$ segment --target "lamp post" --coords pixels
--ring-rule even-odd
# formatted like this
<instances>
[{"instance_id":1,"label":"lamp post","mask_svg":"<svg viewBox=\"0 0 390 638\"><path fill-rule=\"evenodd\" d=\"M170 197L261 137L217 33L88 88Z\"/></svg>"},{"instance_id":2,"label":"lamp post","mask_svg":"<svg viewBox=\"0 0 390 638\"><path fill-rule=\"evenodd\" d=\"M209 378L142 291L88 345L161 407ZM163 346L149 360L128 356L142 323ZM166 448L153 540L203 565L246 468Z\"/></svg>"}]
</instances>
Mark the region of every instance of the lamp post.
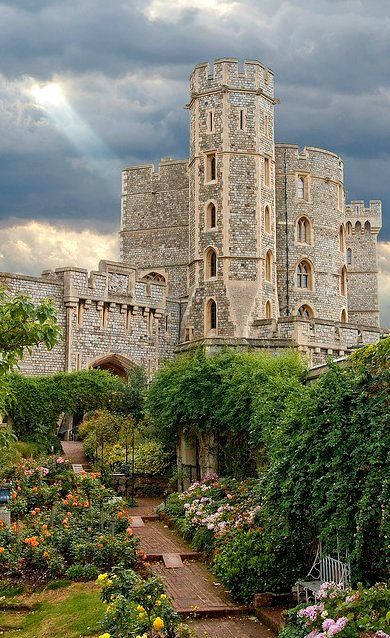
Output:
<instances>
[{"instance_id":1,"label":"lamp post","mask_svg":"<svg viewBox=\"0 0 390 638\"><path fill-rule=\"evenodd\" d=\"M11 521L10 511L5 507L11 499L12 484L3 484L0 488L0 521L4 522L6 525L10 525Z\"/></svg>"}]
</instances>

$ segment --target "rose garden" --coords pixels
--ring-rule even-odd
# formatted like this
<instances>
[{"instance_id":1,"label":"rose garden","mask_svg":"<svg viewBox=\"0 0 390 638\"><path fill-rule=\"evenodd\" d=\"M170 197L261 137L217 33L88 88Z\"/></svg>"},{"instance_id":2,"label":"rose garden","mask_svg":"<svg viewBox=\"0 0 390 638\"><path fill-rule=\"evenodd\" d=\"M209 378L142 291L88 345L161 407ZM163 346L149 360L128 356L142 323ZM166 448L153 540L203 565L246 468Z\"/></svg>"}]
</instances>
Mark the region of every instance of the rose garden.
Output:
<instances>
[{"instance_id":1,"label":"rose garden","mask_svg":"<svg viewBox=\"0 0 390 638\"><path fill-rule=\"evenodd\" d=\"M10 298L2 291L0 302L1 381L0 406L4 421L0 433L0 635L30 638L41 636L110 638L251 637L280 634L281 638L354 638L388 638L390 632L389 557L389 370L390 338L359 350L341 365L329 362L326 372L311 381L305 361L294 351L277 356L227 350L210 357L199 350L164 363L148 385L143 369L133 368L126 381L99 369L30 378L16 372L24 350L40 344L50 348L60 336L50 302L35 308L26 298ZM84 469L78 472L62 448L59 433L65 420L72 420L74 433L83 444ZM177 463L177 450L183 441L198 453L190 475L186 463ZM201 466L205 451L215 464L211 472Z\"/></svg>"}]
</instances>

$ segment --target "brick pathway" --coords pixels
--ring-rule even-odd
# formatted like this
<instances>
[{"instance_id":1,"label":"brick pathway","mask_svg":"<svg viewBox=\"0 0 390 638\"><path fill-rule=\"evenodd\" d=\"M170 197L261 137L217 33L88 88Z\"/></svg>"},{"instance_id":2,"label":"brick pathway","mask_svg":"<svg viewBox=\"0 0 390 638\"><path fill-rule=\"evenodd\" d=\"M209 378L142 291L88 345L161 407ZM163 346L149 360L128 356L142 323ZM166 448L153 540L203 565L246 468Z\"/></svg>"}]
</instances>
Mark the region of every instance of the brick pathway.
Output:
<instances>
[{"instance_id":1,"label":"brick pathway","mask_svg":"<svg viewBox=\"0 0 390 638\"><path fill-rule=\"evenodd\" d=\"M88 466L89 462L84 453L83 443L79 441L62 441L61 444L65 458L71 461L72 464L79 464L84 466Z\"/></svg>"},{"instance_id":2,"label":"brick pathway","mask_svg":"<svg viewBox=\"0 0 390 638\"><path fill-rule=\"evenodd\" d=\"M129 509L130 516L141 516L146 524L142 527L133 527L134 534L140 538L141 548L153 559L152 568L165 582L168 594L173 600L177 611L182 614L199 614L189 621L199 638L273 638L275 634L256 619L246 616L248 610L235 603L217 580L202 562L185 559L193 553L190 547L163 523L152 519L159 501L155 499L137 499L137 507ZM183 560L183 568L166 568L162 560L162 553L179 553Z\"/></svg>"}]
</instances>

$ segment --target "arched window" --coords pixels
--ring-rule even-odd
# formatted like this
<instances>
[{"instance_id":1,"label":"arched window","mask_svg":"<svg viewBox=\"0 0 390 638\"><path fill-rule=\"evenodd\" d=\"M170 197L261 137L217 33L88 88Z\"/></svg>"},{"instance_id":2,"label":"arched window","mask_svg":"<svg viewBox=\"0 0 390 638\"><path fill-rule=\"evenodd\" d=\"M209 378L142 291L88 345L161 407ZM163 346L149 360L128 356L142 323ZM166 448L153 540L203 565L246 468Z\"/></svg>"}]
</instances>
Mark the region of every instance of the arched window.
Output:
<instances>
[{"instance_id":1,"label":"arched window","mask_svg":"<svg viewBox=\"0 0 390 638\"><path fill-rule=\"evenodd\" d=\"M144 275L143 279L150 281L152 281L162 283L166 283L166 281L165 277L161 274L153 271L154 272L150 272L145 275Z\"/></svg>"},{"instance_id":2,"label":"arched window","mask_svg":"<svg viewBox=\"0 0 390 638\"><path fill-rule=\"evenodd\" d=\"M206 156L206 182L215 181L216 179L216 154L214 153L208 153Z\"/></svg>"},{"instance_id":3,"label":"arched window","mask_svg":"<svg viewBox=\"0 0 390 638\"><path fill-rule=\"evenodd\" d=\"M207 206L206 211L206 227L210 229L211 228L215 228L217 224L216 223L216 208L214 203L210 202Z\"/></svg>"},{"instance_id":4,"label":"arched window","mask_svg":"<svg viewBox=\"0 0 390 638\"><path fill-rule=\"evenodd\" d=\"M297 288L312 289L312 271L311 264L307 261L303 261L298 264L296 271L296 278Z\"/></svg>"},{"instance_id":5,"label":"arched window","mask_svg":"<svg viewBox=\"0 0 390 638\"><path fill-rule=\"evenodd\" d=\"M216 303L214 299L209 299L206 305L206 326L207 332L213 331L216 332L217 328L217 307Z\"/></svg>"},{"instance_id":6,"label":"arched window","mask_svg":"<svg viewBox=\"0 0 390 638\"><path fill-rule=\"evenodd\" d=\"M296 227L296 240L298 243L311 244L311 234L310 223L307 217L302 217L298 219Z\"/></svg>"},{"instance_id":7,"label":"arched window","mask_svg":"<svg viewBox=\"0 0 390 638\"><path fill-rule=\"evenodd\" d=\"M365 233L370 233L371 231L371 226L369 221L367 220L365 223L364 230L365 228Z\"/></svg>"},{"instance_id":8,"label":"arched window","mask_svg":"<svg viewBox=\"0 0 390 638\"><path fill-rule=\"evenodd\" d=\"M264 224L265 232L267 233L271 233L271 218L270 209L268 205L267 205L264 210Z\"/></svg>"},{"instance_id":9,"label":"arched window","mask_svg":"<svg viewBox=\"0 0 390 638\"><path fill-rule=\"evenodd\" d=\"M306 198L305 179L303 176L298 176L297 187L297 195L299 199L304 199Z\"/></svg>"},{"instance_id":10,"label":"arched window","mask_svg":"<svg viewBox=\"0 0 390 638\"><path fill-rule=\"evenodd\" d=\"M265 280L271 282L272 280L272 251L268 250L266 254L265 265Z\"/></svg>"},{"instance_id":11,"label":"arched window","mask_svg":"<svg viewBox=\"0 0 390 638\"><path fill-rule=\"evenodd\" d=\"M358 220L355 225L355 231L356 235L357 233L361 233L361 224Z\"/></svg>"},{"instance_id":12,"label":"arched window","mask_svg":"<svg viewBox=\"0 0 390 638\"><path fill-rule=\"evenodd\" d=\"M269 301L267 301L265 305L265 318L267 319L271 319L271 302Z\"/></svg>"},{"instance_id":13,"label":"arched window","mask_svg":"<svg viewBox=\"0 0 390 638\"><path fill-rule=\"evenodd\" d=\"M345 250L345 232L344 227L345 226L341 225L339 231L339 248L340 252L344 252Z\"/></svg>"},{"instance_id":14,"label":"arched window","mask_svg":"<svg viewBox=\"0 0 390 638\"><path fill-rule=\"evenodd\" d=\"M340 318L341 323L347 323L348 319L347 318L347 313L345 309L342 309L341 313Z\"/></svg>"},{"instance_id":15,"label":"arched window","mask_svg":"<svg viewBox=\"0 0 390 638\"><path fill-rule=\"evenodd\" d=\"M297 314L297 315L306 319L310 319L314 317L314 315L313 311L309 305L305 304L298 309Z\"/></svg>"},{"instance_id":16,"label":"arched window","mask_svg":"<svg viewBox=\"0 0 390 638\"><path fill-rule=\"evenodd\" d=\"M206 253L206 265L205 263L206 278L210 278L218 276L217 275L217 255L216 251L212 248L209 248Z\"/></svg>"},{"instance_id":17,"label":"arched window","mask_svg":"<svg viewBox=\"0 0 390 638\"><path fill-rule=\"evenodd\" d=\"M352 225L350 221L348 221L346 225L346 233L348 237L351 237L352 233Z\"/></svg>"},{"instance_id":18,"label":"arched window","mask_svg":"<svg viewBox=\"0 0 390 638\"><path fill-rule=\"evenodd\" d=\"M343 266L340 276L340 295L342 296L346 296L347 284L347 271L345 266Z\"/></svg>"},{"instance_id":19,"label":"arched window","mask_svg":"<svg viewBox=\"0 0 390 638\"><path fill-rule=\"evenodd\" d=\"M352 265L352 249L350 248L348 248L346 252L347 261L347 265Z\"/></svg>"}]
</instances>

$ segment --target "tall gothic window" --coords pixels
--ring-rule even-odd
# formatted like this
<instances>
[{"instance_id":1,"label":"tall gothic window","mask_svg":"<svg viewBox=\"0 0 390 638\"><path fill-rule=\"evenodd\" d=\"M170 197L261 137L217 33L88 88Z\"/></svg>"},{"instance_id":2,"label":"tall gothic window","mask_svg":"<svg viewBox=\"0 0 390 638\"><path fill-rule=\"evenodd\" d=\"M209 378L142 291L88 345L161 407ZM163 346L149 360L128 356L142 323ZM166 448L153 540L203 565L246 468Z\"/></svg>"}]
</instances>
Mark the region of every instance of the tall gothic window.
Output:
<instances>
[{"instance_id":1,"label":"tall gothic window","mask_svg":"<svg viewBox=\"0 0 390 638\"><path fill-rule=\"evenodd\" d=\"M352 265L352 249L350 248L348 248L346 253L347 261L347 265Z\"/></svg>"},{"instance_id":2,"label":"tall gothic window","mask_svg":"<svg viewBox=\"0 0 390 638\"><path fill-rule=\"evenodd\" d=\"M271 282L272 280L272 251L268 250L266 254L265 265L265 277L266 281Z\"/></svg>"},{"instance_id":3,"label":"tall gothic window","mask_svg":"<svg viewBox=\"0 0 390 638\"><path fill-rule=\"evenodd\" d=\"M269 185L270 187L271 178L270 159L266 157L265 159L264 157L264 185L268 187Z\"/></svg>"},{"instance_id":4,"label":"tall gothic window","mask_svg":"<svg viewBox=\"0 0 390 638\"><path fill-rule=\"evenodd\" d=\"M214 203L210 202L207 207L206 212L206 227L209 228L214 228L217 226L216 221L216 208Z\"/></svg>"},{"instance_id":5,"label":"tall gothic window","mask_svg":"<svg viewBox=\"0 0 390 638\"><path fill-rule=\"evenodd\" d=\"M208 182L215 181L216 179L216 154L214 153L210 153L206 155L206 181Z\"/></svg>"},{"instance_id":6,"label":"tall gothic window","mask_svg":"<svg viewBox=\"0 0 390 638\"><path fill-rule=\"evenodd\" d=\"M271 302L269 301L267 301L265 305L265 318L267 319L271 319Z\"/></svg>"},{"instance_id":7,"label":"tall gothic window","mask_svg":"<svg viewBox=\"0 0 390 638\"><path fill-rule=\"evenodd\" d=\"M215 250L211 248L209 248L206 253L206 278L210 278L218 276L217 275L217 254Z\"/></svg>"},{"instance_id":8,"label":"tall gothic window","mask_svg":"<svg viewBox=\"0 0 390 638\"><path fill-rule=\"evenodd\" d=\"M298 218L296 229L296 239L298 243L309 244L311 243L311 236L310 238L311 233L310 224L309 220L305 217Z\"/></svg>"},{"instance_id":9,"label":"tall gothic window","mask_svg":"<svg viewBox=\"0 0 390 638\"><path fill-rule=\"evenodd\" d=\"M346 233L348 237L351 237L352 233L352 225L350 221L348 221L346 225Z\"/></svg>"},{"instance_id":10,"label":"tall gothic window","mask_svg":"<svg viewBox=\"0 0 390 638\"><path fill-rule=\"evenodd\" d=\"M371 231L371 226L369 221L367 220L365 223L364 227L365 233L368 233L368 235Z\"/></svg>"},{"instance_id":11,"label":"tall gothic window","mask_svg":"<svg viewBox=\"0 0 390 638\"><path fill-rule=\"evenodd\" d=\"M339 248L340 252L344 252L345 250L345 233L344 226L342 225L340 226L339 235Z\"/></svg>"},{"instance_id":12,"label":"tall gothic window","mask_svg":"<svg viewBox=\"0 0 390 638\"><path fill-rule=\"evenodd\" d=\"M342 296L346 296L347 286L347 271L345 266L343 266L340 276L340 295Z\"/></svg>"},{"instance_id":13,"label":"tall gothic window","mask_svg":"<svg viewBox=\"0 0 390 638\"><path fill-rule=\"evenodd\" d=\"M347 318L347 313L345 309L344 308L341 312L341 314L340 319L341 323L347 323L348 319Z\"/></svg>"},{"instance_id":14,"label":"tall gothic window","mask_svg":"<svg viewBox=\"0 0 390 638\"><path fill-rule=\"evenodd\" d=\"M306 179L304 176L300 175L299 177L298 175L297 186L297 195L299 199L307 199L306 194L307 196L306 190L307 192L306 185Z\"/></svg>"},{"instance_id":15,"label":"tall gothic window","mask_svg":"<svg viewBox=\"0 0 390 638\"><path fill-rule=\"evenodd\" d=\"M264 214L264 224L265 232L267 233L271 233L271 217L270 208L268 205L265 207Z\"/></svg>"},{"instance_id":16,"label":"tall gothic window","mask_svg":"<svg viewBox=\"0 0 390 638\"><path fill-rule=\"evenodd\" d=\"M214 299L209 299L206 305L206 327L207 333L211 331L216 332L217 328L217 307L216 303Z\"/></svg>"},{"instance_id":17,"label":"tall gothic window","mask_svg":"<svg viewBox=\"0 0 390 638\"><path fill-rule=\"evenodd\" d=\"M298 288L308 289L312 289L312 271L311 264L307 261L303 261L298 264L296 271L296 284Z\"/></svg>"}]
</instances>

